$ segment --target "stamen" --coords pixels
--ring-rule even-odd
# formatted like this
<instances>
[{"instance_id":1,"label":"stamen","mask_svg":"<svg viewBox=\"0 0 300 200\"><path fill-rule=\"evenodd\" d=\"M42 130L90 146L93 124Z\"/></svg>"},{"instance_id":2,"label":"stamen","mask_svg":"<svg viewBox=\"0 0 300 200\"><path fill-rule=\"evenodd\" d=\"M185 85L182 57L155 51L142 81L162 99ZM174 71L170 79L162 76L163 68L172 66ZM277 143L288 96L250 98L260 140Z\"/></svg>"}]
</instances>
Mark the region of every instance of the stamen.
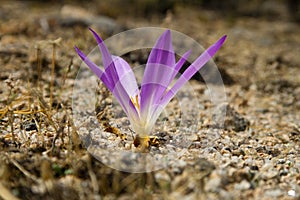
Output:
<instances>
[{"instance_id":1,"label":"stamen","mask_svg":"<svg viewBox=\"0 0 300 200\"><path fill-rule=\"evenodd\" d=\"M136 95L136 102L138 110L140 110L140 106L138 100L138 95Z\"/></svg>"},{"instance_id":2,"label":"stamen","mask_svg":"<svg viewBox=\"0 0 300 200\"><path fill-rule=\"evenodd\" d=\"M133 97L129 98L131 99L131 101L135 107L139 110L140 110L140 106L138 100L138 94L137 96L136 94L135 99Z\"/></svg>"}]
</instances>

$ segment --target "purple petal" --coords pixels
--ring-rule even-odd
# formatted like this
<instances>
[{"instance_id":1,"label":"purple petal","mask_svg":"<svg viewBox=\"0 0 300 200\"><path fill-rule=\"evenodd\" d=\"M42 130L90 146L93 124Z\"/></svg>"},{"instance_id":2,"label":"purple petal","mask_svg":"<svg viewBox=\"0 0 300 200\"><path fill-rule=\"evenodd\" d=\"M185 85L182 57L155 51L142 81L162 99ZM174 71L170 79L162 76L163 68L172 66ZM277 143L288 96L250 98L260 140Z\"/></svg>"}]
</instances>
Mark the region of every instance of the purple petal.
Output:
<instances>
[{"instance_id":1,"label":"purple petal","mask_svg":"<svg viewBox=\"0 0 300 200\"><path fill-rule=\"evenodd\" d=\"M89 28L89 29L93 34L98 44L99 50L101 51L103 64L105 69L105 73L107 77L111 82L116 83L118 80L117 73L113 62L112 57L107 48L105 44L101 38L93 29Z\"/></svg>"},{"instance_id":2,"label":"purple petal","mask_svg":"<svg viewBox=\"0 0 300 200\"><path fill-rule=\"evenodd\" d=\"M148 117L154 118L153 114L154 110L156 110L159 105L160 107L159 103L161 99L170 85L173 80L182 66L186 61L191 52L192 51L187 51L180 59L175 65L171 67L164 65L153 64L151 65L156 65L151 68L153 69L152 74L148 73L148 74L144 73L144 79L146 80L149 75L149 82L143 84L144 91L143 95L144 99L143 105L141 105L141 112L144 117L147 117L144 115L148 115ZM154 77L153 74L158 74Z\"/></svg>"},{"instance_id":3,"label":"purple petal","mask_svg":"<svg viewBox=\"0 0 300 200\"><path fill-rule=\"evenodd\" d=\"M146 105L143 106L145 107L141 107L141 113L142 117L145 117L149 119L148 123L154 125L161 112L163 111L163 107L160 103L161 99L167 90L173 80L178 73L181 68L186 61L189 56L191 52L191 50L187 52L186 52L175 65L176 66L171 67L162 65L164 66L157 67L157 70L159 67L160 73L155 82L144 85L146 91L150 93L149 95L146 95L150 98L151 97L151 93L154 94L153 99L148 101ZM146 75L151 77L151 74Z\"/></svg>"},{"instance_id":4,"label":"purple petal","mask_svg":"<svg viewBox=\"0 0 300 200\"><path fill-rule=\"evenodd\" d=\"M164 105L166 105L175 95L182 86L197 72L210 60L223 44L227 36L225 35L219 39L216 43L211 46L194 61L184 72L176 82L174 85L167 93L163 98L162 102L160 102Z\"/></svg>"},{"instance_id":5,"label":"purple petal","mask_svg":"<svg viewBox=\"0 0 300 200\"><path fill-rule=\"evenodd\" d=\"M151 64L147 65L152 67L152 69L151 73L144 73L144 79L148 81L147 82L145 81L142 86L141 95L140 93L141 98L140 105L141 114L142 114L144 118L149 118L152 114L152 110L155 109L155 104L160 101L160 100L167 88L170 83L171 78L174 73L174 68L169 66L156 64L149 65Z\"/></svg>"},{"instance_id":6,"label":"purple petal","mask_svg":"<svg viewBox=\"0 0 300 200\"><path fill-rule=\"evenodd\" d=\"M112 58L111 55L108 50L105 44L101 38L93 29L89 28L89 29L93 34L97 42L103 58L103 64L105 68L109 66L112 62Z\"/></svg>"},{"instance_id":7,"label":"purple petal","mask_svg":"<svg viewBox=\"0 0 300 200\"><path fill-rule=\"evenodd\" d=\"M180 70L185 62L186 62L191 53L191 50L190 50L186 52L180 59L176 64L174 69L174 73L171 78L170 83L171 83Z\"/></svg>"},{"instance_id":8,"label":"purple petal","mask_svg":"<svg viewBox=\"0 0 300 200\"><path fill-rule=\"evenodd\" d=\"M112 93L116 98L131 121L132 116L133 117L137 117L138 115L138 110L135 106L132 101L132 98L135 98L136 95L138 95L138 88L134 74L131 68L126 61L121 58L116 56L112 56L113 60L112 64L106 68L105 72L105 75L109 77L114 76L117 78L113 83L112 86Z\"/></svg>"},{"instance_id":9,"label":"purple petal","mask_svg":"<svg viewBox=\"0 0 300 200\"><path fill-rule=\"evenodd\" d=\"M127 116L128 116L131 121L132 119L130 118L137 118L138 116L138 110L133 103L130 96L128 94L126 90L120 81L116 83L114 88L112 92L113 94L116 98L122 107Z\"/></svg>"},{"instance_id":10,"label":"purple petal","mask_svg":"<svg viewBox=\"0 0 300 200\"><path fill-rule=\"evenodd\" d=\"M114 65L110 65L106 70L105 73L110 70L113 66L115 69L117 74L118 80L114 83L112 92L118 101L129 118L131 120L138 117L138 109L133 103L131 98L135 99L136 95L139 95L139 91L135 76L131 68L127 62L123 59L120 57L116 56L112 56L113 61Z\"/></svg>"},{"instance_id":11,"label":"purple petal","mask_svg":"<svg viewBox=\"0 0 300 200\"><path fill-rule=\"evenodd\" d=\"M157 41L150 53L147 63L157 63L165 65L172 66L175 64L175 56L174 51L172 45L171 37L171 33L170 30L168 30L164 32Z\"/></svg>"},{"instance_id":12,"label":"purple petal","mask_svg":"<svg viewBox=\"0 0 300 200\"><path fill-rule=\"evenodd\" d=\"M150 53L146 66L141 86L141 112L150 114L149 111L149 106L155 104L160 98L170 83L170 79L174 73L175 57L174 51L172 46L171 35L170 30L166 30L160 37L157 41Z\"/></svg>"},{"instance_id":13,"label":"purple petal","mask_svg":"<svg viewBox=\"0 0 300 200\"><path fill-rule=\"evenodd\" d=\"M135 76L131 68L127 62L123 59L122 58L117 56L113 56L113 61L115 65L116 69L119 79L120 84L122 85L129 96L130 97L135 97L137 94L138 96L139 91Z\"/></svg>"},{"instance_id":14,"label":"purple petal","mask_svg":"<svg viewBox=\"0 0 300 200\"><path fill-rule=\"evenodd\" d=\"M117 99L123 108L123 110L127 113L129 112L128 107L135 110L134 106L131 101L132 96L137 94L137 88L136 80L132 71L130 67L127 62L120 58L115 57L114 61L112 56L109 52L105 44L99 35L95 31L90 28L90 30L93 34L97 42L102 55L103 64L105 69L104 73L111 83L111 90L113 94Z\"/></svg>"},{"instance_id":15,"label":"purple petal","mask_svg":"<svg viewBox=\"0 0 300 200\"><path fill-rule=\"evenodd\" d=\"M89 67L100 79L103 82L116 98L120 104L127 115L132 118L138 116L138 112L133 104L131 100L131 95L135 95L138 93L138 89L134 75L130 67L127 62L119 57L113 57L109 52L107 48L101 38L91 29L90 30L94 35L96 39L100 49L102 56L103 63L105 70L104 72L95 64L91 61L90 61L86 55L82 53L79 49L75 47L78 54L81 58ZM130 82L130 84L127 83Z\"/></svg>"},{"instance_id":16,"label":"purple petal","mask_svg":"<svg viewBox=\"0 0 300 200\"><path fill-rule=\"evenodd\" d=\"M75 46L75 49L77 53L86 65L93 71L106 86L108 89L112 91L112 87L113 85L107 78L105 74L99 67L95 64L82 52Z\"/></svg>"},{"instance_id":17,"label":"purple petal","mask_svg":"<svg viewBox=\"0 0 300 200\"><path fill-rule=\"evenodd\" d=\"M111 92L116 98L131 121L132 119L138 117L138 108L133 104L132 100L139 92L138 88L134 74L132 70L126 61L119 57L115 56L113 56L113 63L115 64L110 66L106 69L105 74L110 68L115 66L116 72L116 76L121 78L116 81L113 84L112 88L113 88Z\"/></svg>"}]
</instances>

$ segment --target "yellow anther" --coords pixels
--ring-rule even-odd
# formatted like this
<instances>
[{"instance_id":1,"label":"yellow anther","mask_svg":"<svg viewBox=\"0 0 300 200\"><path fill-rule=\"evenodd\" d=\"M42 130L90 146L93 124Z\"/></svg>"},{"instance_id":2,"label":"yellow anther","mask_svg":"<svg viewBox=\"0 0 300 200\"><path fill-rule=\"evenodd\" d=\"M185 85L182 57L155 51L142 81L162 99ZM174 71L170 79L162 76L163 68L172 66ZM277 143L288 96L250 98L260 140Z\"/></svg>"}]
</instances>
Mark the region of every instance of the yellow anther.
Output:
<instances>
[{"instance_id":1,"label":"yellow anther","mask_svg":"<svg viewBox=\"0 0 300 200\"><path fill-rule=\"evenodd\" d=\"M140 110L140 106L138 100L138 94L137 96L136 94L135 99L133 97L129 98L131 99L131 101L135 107L139 110Z\"/></svg>"}]
</instances>

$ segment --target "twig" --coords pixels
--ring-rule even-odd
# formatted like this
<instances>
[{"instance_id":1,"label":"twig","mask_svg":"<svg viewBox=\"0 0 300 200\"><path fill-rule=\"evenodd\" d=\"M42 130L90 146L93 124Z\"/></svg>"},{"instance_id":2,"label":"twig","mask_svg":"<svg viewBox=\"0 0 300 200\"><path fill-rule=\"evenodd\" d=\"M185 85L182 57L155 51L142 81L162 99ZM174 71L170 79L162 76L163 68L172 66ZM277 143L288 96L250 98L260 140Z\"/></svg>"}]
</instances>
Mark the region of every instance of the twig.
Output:
<instances>
[{"instance_id":1,"label":"twig","mask_svg":"<svg viewBox=\"0 0 300 200\"><path fill-rule=\"evenodd\" d=\"M73 65L73 57L72 57L69 64L67 68L67 70L64 74L63 76L62 83L63 88L64 88L66 79L67 79L69 73L70 73L72 65Z\"/></svg>"},{"instance_id":2,"label":"twig","mask_svg":"<svg viewBox=\"0 0 300 200\"><path fill-rule=\"evenodd\" d=\"M60 38L57 39L53 41L50 41L50 44L52 44L52 61L51 74L50 91L50 110L52 110L53 96L54 82L55 72L55 68L56 56L55 58L56 52L56 47L58 44L59 46L62 39Z\"/></svg>"},{"instance_id":3,"label":"twig","mask_svg":"<svg viewBox=\"0 0 300 200\"><path fill-rule=\"evenodd\" d=\"M52 109L53 99L53 93L54 81L55 63L55 59L56 47L56 43L53 43L52 46L53 46L52 53L52 60L51 75L50 90L50 110Z\"/></svg>"},{"instance_id":4,"label":"twig","mask_svg":"<svg viewBox=\"0 0 300 200\"><path fill-rule=\"evenodd\" d=\"M54 149L55 143L59 136L61 136L62 143L64 144L63 133L64 135L64 130L66 122L66 117L67 119L66 113L61 120L60 122L60 126L58 130L57 129L56 134L53 140L52 144L52 148Z\"/></svg>"},{"instance_id":5,"label":"twig","mask_svg":"<svg viewBox=\"0 0 300 200\"><path fill-rule=\"evenodd\" d=\"M37 48L37 64L38 78L37 83L38 87L42 92L42 88L40 83L42 78L41 75L41 50L39 46Z\"/></svg>"},{"instance_id":6,"label":"twig","mask_svg":"<svg viewBox=\"0 0 300 200\"><path fill-rule=\"evenodd\" d=\"M40 124L34 115L32 115L32 119L33 119L35 123L37 128L38 134L39 135L43 137L41 137L42 139L42 144L44 148L45 144L45 140L43 136L42 135L41 130Z\"/></svg>"},{"instance_id":7,"label":"twig","mask_svg":"<svg viewBox=\"0 0 300 200\"><path fill-rule=\"evenodd\" d=\"M7 155L7 156L12 164L20 170L24 175L37 183L41 183L41 181L35 176L29 172L24 168L16 161L12 158Z\"/></svg>"},{"instance_id":8,"label":"twig","mask_svg":"<svg viewBox=\"0 0 300 200\"><path fill-rule=\"evenodd\" d=\"M16 140L14 132L14 116L13 111L8 110L10 111L8 111L9 115L9 121L11 129L12 139L14 143Z\"/></svg>"}]
</instances>

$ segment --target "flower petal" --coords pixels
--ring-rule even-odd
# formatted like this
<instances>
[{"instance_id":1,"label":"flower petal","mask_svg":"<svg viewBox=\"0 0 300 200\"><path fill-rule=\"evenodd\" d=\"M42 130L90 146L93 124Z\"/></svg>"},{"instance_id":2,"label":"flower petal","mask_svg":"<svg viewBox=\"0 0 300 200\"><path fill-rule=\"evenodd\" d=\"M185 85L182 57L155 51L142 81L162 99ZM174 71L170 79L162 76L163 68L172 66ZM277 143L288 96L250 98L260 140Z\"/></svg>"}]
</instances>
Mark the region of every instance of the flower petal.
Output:
<instances>
[{"instance_id":1,"label":"flower petal","mask_svg":"<svg viewBox=\"0 0 300 200\"><path fill-rule=\"evenodd\" d=\"M149 75L153 82L150 82L144 85L143 84L144 90L143 96L144 98L143 106L141 106L141 117L149 120L153 122L149 126L153 126L157 118L158 118L160 114L163 109L158 109L162 107L161 106L160 103L161 99L167 90L173 80L182 66L186 61L191 52L192 51L187 51L174 66L170 66L154 64L152 64L156 66L152 67L153 70L152 73L144 74L144 77ZM154 77L151 77L154 75L152 74L158 74Z\"/></svg>"},{"instance_id":2,"label":"flower petal","mask_svg":"<svg viewBox=\"0 0 300 200\"><path fill-rule=\"evenodd\" d=\"M160 37L152 49L149 56L147 63L157 63L169 66L173 66L175 63L175 56L174 51L172 45L171 37L171 33L170 30L166 30Z\"/></svg>"},{"instance_id":3,"label":"flower petal","mask_svg":"<svg viewBox=\"0 0 300 200\"><path fill-rule=\"evenodd\" d=\"M143 118L151 117L150 107L154 105L155 103L159 101L163 93L170 83L170 79L174 73L175 57L174 51L172 46L171 35L170 30L166 30L159 38L151 51L145 68L144 75L141 86L141 103L140 105Z\"/></svg>"},{"instance_id":4,"label":"flower petal","mask_svg":"<svg viewBox=\"0 0 300 200\"><path fill-rule=\"evenodd\" d=\"M216 43L211 46L196 59L184 72L176 82L174 85L167 93L163 98L161 103L164 105L166 105L175 95L182 86L198 71L210 60L223 44L227 36L225 35L219 39Z\"/></svg>"},{"instance_id":5,"label":"flower petal","mask_svg":"<svg viewBox=\"0 0 300 200\"><path fill-rule=\"evenodd\" d=\"M105 70L104 72L77 48L75 48L78 54L82 59L90 68L101 80L103 82L116 98L131 121L136 120L138 116L138 112L135 106L131 100L131 95L135 95L138 93L138 89L134 75L130 67L126 61L119 57L113 56L110 54L107 48L102 39L98 36L96 32L90 29L96 39L97 42L102 55L102 59Z\"/></svg>"},{"instance_id":6,"label":"flower petal","mask_svg":"<svg viewBox=\"0 0 300 200\"><path fill-rule=\"evenodd\" d=\"M103 64L105 68L109 66L112 62L113 61L110 53L102 39L93 29L89 28L89 29L93 34L98 44L98 46L101 52L103 59Z\"/></svg>"},{"instance_id":7,"label":"flower petal","mask_svg":"<svg viewBox=\"0 0 300 200\"><path fill-rule=\"evenodd\" d=\"M101 51L102 57L102 61L105 69L105 73L107 77L111 82L115 84L118 80L119 79L117 75L117 74L112 57L107 48L105 44L101 38L93 29L89 28L89 29L93 34L98 44L99 50Z\"/></svg>"},{"instance_id":8,"label":"flower petal","mask_svg":"<svg viewBox=\"0 0 300 200\"><path fill-rule=\"evenodd\" d=\"M147 118L147 119L152 117L153 110L155 110L157 105L167 88L170 83L169 80L174 73L174 68L173 68L169 66L157 64L151 64L147 65L152 67L152 71L149 73L144 73L144 79L150 78L142 85L141 93L140 108L141 117L143 118Z\"/></svg>"},{"instance_id":9,"label":"flower petal","mask_svg":"<svg viewBox=\"0 0 300 200\"><path fill-rule=\"evenodd\" d=\"M190 50L186 52L179 60L176 64L174 68L174 73L171 77L170 83L171 83L180 70L185 62L186 62L191 53L191 50Z\"/></svg>"},{"instance_id":10,"label":"flower petal","mask_svg":"<svg viewBox=\"0 0 300 200\"><path fill-rule=\"evenodd\" d=\"M120 84L123 85L124 88L126 92L131 98L134 97L139 94L139 91L136 79L134 74L130 66L125 60L120 57L116 56L112 56L116 69L119 79Z\"/></svg>"},{"instance_id":11,"label":"flower petal","mask_svg":"<svg viewBox=\"0 0 300 200\"><path fill-rule=\"evenodd\" d=\"M128 94L121 81L118 81L115 85L114 89L113 89L112 93L116 98L120 104L122 108L128 117L130 121L135 120L138 118L139 114L138 110L134 104L133 103L131 98Z\"/></svg>"},{"instance_id":12,"label":"flower petal","mask_svg":"<svg viewBox=\"0 0 300 200\"><path fill-rule=\"evenodd\" d=\"M137 118L139 114L138 108L134 104L131 99L136 96L139 92L137 84L136 79L132 70L128 63L123 59L120 57L116 56L112 56L113 62L112 61L113 64L107 67L105 71L106 76L111 76L109 75L114 74L118 79L113 83L112 88L112 93L116 98L122 107L124 111L127 115L130 121ZM109 70L113 68L115 70Z\"/></svg>"},{"instance_id":13,"label":"flower petal","mask_svg":"<svg viewBox=\"0 0 300 200\"><path fill-rule=\"evenodd\" d=\"M82 52L75 46L75 49L77 53L86 65L95 73L106 86L110 91L112 91L112 87L113 85L110 80L108 80L105 73L94 63Z\"/></svg>"}]
</instances>

